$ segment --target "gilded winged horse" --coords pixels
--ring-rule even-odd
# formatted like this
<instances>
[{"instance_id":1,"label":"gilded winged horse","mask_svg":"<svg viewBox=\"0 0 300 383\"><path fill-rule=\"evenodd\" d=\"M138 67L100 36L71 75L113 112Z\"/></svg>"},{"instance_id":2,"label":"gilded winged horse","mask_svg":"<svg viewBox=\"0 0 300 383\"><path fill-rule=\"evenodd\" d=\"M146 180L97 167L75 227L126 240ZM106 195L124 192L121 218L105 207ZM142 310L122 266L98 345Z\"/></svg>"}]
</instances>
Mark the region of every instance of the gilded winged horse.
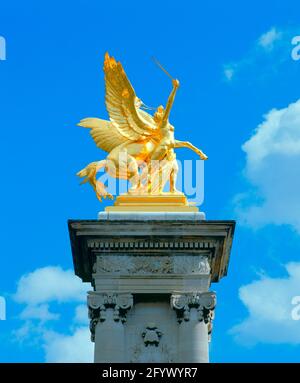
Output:
<instances>
[{"instance_id":1,"label":"gilded winged horse","mask_svg":"<svg viewBox=\"0 0 300 383\"><path fill-rule=\"evenodd\" d=\"M97 146L108 153L106 159L96 162L92 162L76 174L81 177L85 177L82 183L89 182L94 189L99 200L112 197L107 191L104 184L96 179L97 173L101 168L105 168L106 173L113 177L130 180L131 188L127 191L131 193L161 193L168 180L170 181L170 193L177 193L175 186L178 169L174 148L189 148L199 155L202 160L206 160L207 156L199 149L190 143L179 141L174 138L174 127L169 122L169 116L179 84L178 80L172 79L173 88L170 94L165 108L160 105L156 110L153 116L142 109L146 106L136 95L134 89L127 77L122 65L106 52L104 63L105 85L106 93L105 100L110 119L109 121L97 118L86 118L80 121L79 126L91 129L91 134Z\"/></svg>"}]
</instances>

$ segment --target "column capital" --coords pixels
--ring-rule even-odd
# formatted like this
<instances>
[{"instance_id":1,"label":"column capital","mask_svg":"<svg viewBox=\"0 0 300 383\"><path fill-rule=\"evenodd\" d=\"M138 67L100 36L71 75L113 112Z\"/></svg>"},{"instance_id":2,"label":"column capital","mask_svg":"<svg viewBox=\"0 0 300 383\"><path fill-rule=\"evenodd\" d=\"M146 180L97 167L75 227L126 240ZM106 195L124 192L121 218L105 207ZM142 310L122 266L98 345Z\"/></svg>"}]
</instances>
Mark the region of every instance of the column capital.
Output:
<instances>
[{"instance_id":1,"label":"column capital","mask_svg":"<svg viewBox=\"0 0 300 383\"><path fill-rule=\"evenodd\" d=\"M190 320L190 313L193 308L197 310L197 316L199 321L204 321L204 323L209 325L209 330L211 327L211 322L214 316L214 311L216 304L216 294L213 292L205 292L203 293L195 293L177 294L175 293L171 295L171 307L176 311L179 323Z\"/></svg>"},{"instance_id":2,"label":"column capital","mask_svg":"<svg viewBox=\"0 0 300 383\"><path fill-rule=\"evenodd\" d=\"M87 303L89 311L91 338L93 342L95 339L95 329L98 322L104 322L107 318L107 310L111 309L113 312L113 320L116 322L121 321L123 324L126 320L126 314L129 309L133 306L133 295L129 293L116 293L112 292L104 293L92 292L88 292Z\"/></svg>"}]
</instances>

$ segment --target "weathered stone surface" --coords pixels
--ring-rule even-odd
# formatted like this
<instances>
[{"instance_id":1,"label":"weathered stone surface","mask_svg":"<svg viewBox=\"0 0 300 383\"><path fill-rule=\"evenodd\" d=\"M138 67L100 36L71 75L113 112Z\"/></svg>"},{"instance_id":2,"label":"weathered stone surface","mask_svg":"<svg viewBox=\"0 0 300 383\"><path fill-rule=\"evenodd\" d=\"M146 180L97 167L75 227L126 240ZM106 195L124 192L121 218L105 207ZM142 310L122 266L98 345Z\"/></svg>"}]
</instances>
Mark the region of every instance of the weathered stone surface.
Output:
<instances>
[{"instance_id":1,"label":"weathered stone surface","mask_svg":"<svg viewBox=\"0 0 300 383\"><path fill-rule=\"evenodd\" d=\"M169 257L184 256L188 257L201 256L207 257L211 271L211 278L214 283L227 274L229 258L235 223L234 221L169 220L148 220L144 221L118 220L101 221L97 220L69 220L69 228L75 272L84 282L93 282L93 266L98 256L126 257L133 256L146 257L150 255L162 257Z\"/></svg>"},{"instance_id":2,"label":"weathered stone surface","mask_svg":"<svg viewBox=\"0 0 300 383\"><path fill-rule=\"evenodd\" d=\"M151 275L153 274L160 275L189 274L210 274L210 267L206 256L202 255L195 255L191 256L183 255L172 256L168 255L139 255L133 256L129 255L98 255L96 263L96 268L95 272L100 274L129 275Z\"/></svg>"},{"instance_id":3,"label":"weathered stone surface","mask_svg":"<svg viewBox=\"0 0 300 383\"><path fill-rule=\"evenodd\" d=\"M209 291L211 282L218 282L227 272L235 221L208 221L193 213L186 214L180 213L144 213L144 220L142 214L114 213L97 220L69 220L69 228L75 272L84 282L91 282L94 290L88 293L88 303L91 337L95 344L95 362L209 362L208 347L216 301L214 293Z\"/></svg>"}]
</instances>

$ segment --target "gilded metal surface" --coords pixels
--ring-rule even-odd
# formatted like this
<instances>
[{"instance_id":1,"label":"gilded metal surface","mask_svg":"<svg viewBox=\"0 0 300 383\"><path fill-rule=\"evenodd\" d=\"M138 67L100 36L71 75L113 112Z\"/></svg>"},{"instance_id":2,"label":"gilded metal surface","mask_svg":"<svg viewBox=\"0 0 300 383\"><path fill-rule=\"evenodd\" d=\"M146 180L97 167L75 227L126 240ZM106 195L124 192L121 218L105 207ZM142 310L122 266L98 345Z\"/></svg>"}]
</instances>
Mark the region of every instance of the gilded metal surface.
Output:
<instances>
[{"instance_id":1,"label":"gilded metal surface","mask_svg":"<svg viewBox=\"0 0 300 383\"><path fill-rule=\"evenodd\" d=\"M177 213L182 212L197 212L200 210L195 206L191 206L184 194L177 192L178 193L173 193L161 193L156 195L148 193L149 194L133 194L135 195L127 194L118 196L115 201L114 206L109 206L105 208L105 211L110 212L137 212L141 211L146 212L172 212L176 211Z\"/></svg>"},{"instance_id":2,"label":"gilded metal surface","mask_svg":"<svg viewBox=\"0 0 300 383\"><path fill-rule=\"evenodd\" d=\"M159 106L153 116L141 109L146 105L136 95L134 89L128 79L122 65L106 53L104 63L104 67L106 94L105 98L106 106L110 119L109 121L97 118L86 118L80 121L79 126L91 129L91 134L97 146L108 153L106 159L98 162L92 162L76 174L84 178L82 183L89 182L95 190L97 197L101 202L103 198L112 198L105 188L104 184L96 179L97 172L103 167L110 176L122 179L127 179L132 183L127 195L136 196L138 201L140 195L144 196L142 203L145 205L145 197L164 195L163 190L167 182L170 181L170 194L180 194L175 187L178 168L174 148L188 148L194 151L204 161L208 157L199 149L190 143L176 140L174 136L174 128L169 121L169 117L179 85L179 80L172 79L173 88L169 96L166 107ZM180 205L184 210L187 206L186 200ZM148 206L151 211L151 204L148 200Z\"/></svg>"}]
</instances>

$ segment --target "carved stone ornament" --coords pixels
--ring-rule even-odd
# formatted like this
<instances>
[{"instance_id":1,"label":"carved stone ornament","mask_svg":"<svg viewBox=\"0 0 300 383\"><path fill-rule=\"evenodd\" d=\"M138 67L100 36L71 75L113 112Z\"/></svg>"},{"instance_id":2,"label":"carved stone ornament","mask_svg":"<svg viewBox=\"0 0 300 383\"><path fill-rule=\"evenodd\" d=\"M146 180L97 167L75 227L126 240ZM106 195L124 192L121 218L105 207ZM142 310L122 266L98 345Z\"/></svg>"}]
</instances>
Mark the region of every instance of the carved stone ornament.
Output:
<instances>
[{"instance_id":1,"label":"carved stone ornament","mask_svg":"<svg viewBox=\"0 0 300 383\"><path fill-rule=\"evenodd\" d=\"M170 347L167 343L162 340L164 334L157 326L155 323L148 323L145 327L141 334L143 342L138 342L131 348L130 353L131 354L130 361L131 363L135 363L139 362L144 363L158 363L160 362L169 363L173 362L175 358L174 353L174 348Z\"/></svg>"},{"instance_id":2,"label":"carved stone ornament","mask_svg":"<svg viewBox=\"0 0 300 383\"><path fill-rule=\"evenodd\" d=\"M171 299L171 307L176 310L178 321L180 324L183 320L188 321L190 320L190 313L193 308L197 310L198 321L204 321L205 324L208 324L208 330L210 334L212 326L211 323L214 316L214 309L216 305L216 297L215 293L211 292L206 292L204 293L175 294L172 294Z\"/></svg>"},{"instance_id":3,"label":"carved stone ornament","mask_svg":"<svg viewBox=\"0 0 300 383\"><path fill-rule=\"evenodd\" d=\"M146 347L151 346L153 346L158 347L160 340L163 334L157 327L154 323L149 323L144 331L143 330L142 336Z\"/></svg>"},{"instance_id":4,"label":"carved stone ornament","mask_svg":"<svg viewBox=\"0 0 300 383\"><path fill-rule=\"evenodd\" d=\"M210 268L207 256L201 255L188 255L190 256L182 255L171 256L163 255L144 255L133 256L127 255L103 255L97 257L97 263L95 271L100 274L136 275L159 274L210 274Z\"/></svg>"},{"instance_id":5,"label":"carved stone ornament","mask_svg":"<svg viewBox=\"0 0 300 383\"><path fill-rule=\"evenodd\" d=\"M94 343L95 339L95 329L98 322L104 322L107 318L107 310L109 309L113 310L113 321L121 321L123 324L126 320L126 313L133 305L133 295L126 293L121 294L109 293L103 293L89 292L88 295L87 301L89 312L90 323L91 339Z\"/></svg>"}]
</instances>

